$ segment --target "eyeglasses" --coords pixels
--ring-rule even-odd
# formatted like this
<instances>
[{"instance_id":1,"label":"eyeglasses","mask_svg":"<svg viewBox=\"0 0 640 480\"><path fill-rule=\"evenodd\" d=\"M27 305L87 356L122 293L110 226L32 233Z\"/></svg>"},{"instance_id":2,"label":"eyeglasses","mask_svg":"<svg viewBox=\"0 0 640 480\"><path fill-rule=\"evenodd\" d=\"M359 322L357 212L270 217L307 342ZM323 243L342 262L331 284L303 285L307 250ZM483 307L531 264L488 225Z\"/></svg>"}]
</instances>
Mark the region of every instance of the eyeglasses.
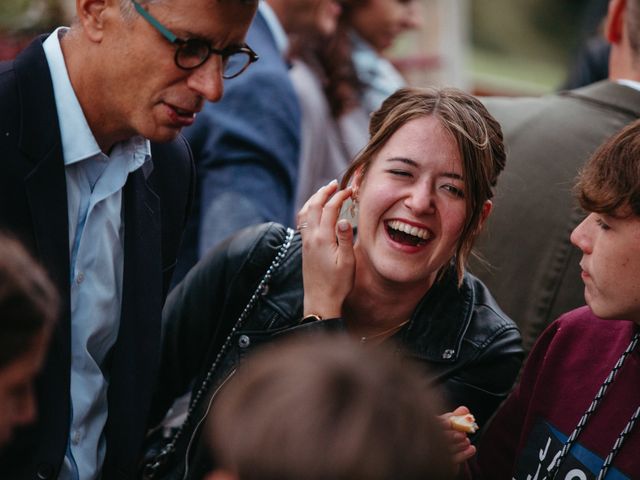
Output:
<instances>
[{"instance_id":1,"label":"eyeglasses","mask_svg":"<svg viewBox=\"0 0 640 480\"><path fill-rule=\"evenodd\" d=\"M183 70L192 70L204 64L212 54L220 55L222 59L224 79L230 79L238 76L246 70L250 64L256 62L260 57L248 46L232 46L221 49L212 48L206 40L196 38L186 39L179 38L165 27L135 0L131 0L137 12L170 42L176 46L174 60L176 65Z\"/></svg>"}]
</instances>

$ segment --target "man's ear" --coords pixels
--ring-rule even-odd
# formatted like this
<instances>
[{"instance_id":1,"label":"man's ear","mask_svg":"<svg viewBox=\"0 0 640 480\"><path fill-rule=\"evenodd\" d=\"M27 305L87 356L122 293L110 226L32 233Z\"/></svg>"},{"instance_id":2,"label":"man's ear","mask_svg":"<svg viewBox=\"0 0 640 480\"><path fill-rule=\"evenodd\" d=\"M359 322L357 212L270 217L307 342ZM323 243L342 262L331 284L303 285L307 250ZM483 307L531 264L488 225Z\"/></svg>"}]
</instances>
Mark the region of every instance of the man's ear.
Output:
<instances>
[{"instance_id":1,"label":"man's ear","mask_svg":"<svg viewBox=\"0 0 640 480\"><path fill-rule=\"evenodd\" d=\"M88 38L97 42L101 40L103 35L105 20L105 13L109 7L113 8L114 6L119 9L118 0L76 0L76 11L78 20Z\"/></svg>"},{"instance_id":2,"label":"man's ear","mask_svg":"<svg viewBox=\"0 0 640 480\"><path fill-rule=\"evenodd\" d=\"M607 15L605 22L604 34L608 42L612 44L620 43L623 37L625 13L626 11L626 0L610 0Z\"/></svg>"}]
</instances>

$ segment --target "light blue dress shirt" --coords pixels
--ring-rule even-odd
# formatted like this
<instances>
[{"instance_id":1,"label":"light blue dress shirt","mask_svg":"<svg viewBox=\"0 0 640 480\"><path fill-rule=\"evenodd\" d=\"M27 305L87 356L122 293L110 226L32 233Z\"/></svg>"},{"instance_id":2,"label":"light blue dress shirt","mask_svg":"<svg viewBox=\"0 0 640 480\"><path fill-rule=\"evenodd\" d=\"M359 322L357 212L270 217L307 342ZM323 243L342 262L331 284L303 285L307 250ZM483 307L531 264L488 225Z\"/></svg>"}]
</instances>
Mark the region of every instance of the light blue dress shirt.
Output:
<instances>
[{"instance_id":1,"label":"light blue dress shirt","mask_svg":"<svg viewBox=\"0 0 640 480\"><path fill-rule=\"evenodd\" d=\"M150 144L145 138L138 137L116 144L108 156L101 151L92 133L70 82L59 40L68 29L60 27L44 43L44 49L51 73L61 136L66 178L69 229L71 332L71 412L70 431L64 463L59 478L66 480L91 480L100 478L107 446L104 431L108 413L107 395L109 376L106 360L117 338L120 320L122 297L125 225L123 219L122 190L129 173L140 167L150 159Z\"/></svg>"}]
</instances>

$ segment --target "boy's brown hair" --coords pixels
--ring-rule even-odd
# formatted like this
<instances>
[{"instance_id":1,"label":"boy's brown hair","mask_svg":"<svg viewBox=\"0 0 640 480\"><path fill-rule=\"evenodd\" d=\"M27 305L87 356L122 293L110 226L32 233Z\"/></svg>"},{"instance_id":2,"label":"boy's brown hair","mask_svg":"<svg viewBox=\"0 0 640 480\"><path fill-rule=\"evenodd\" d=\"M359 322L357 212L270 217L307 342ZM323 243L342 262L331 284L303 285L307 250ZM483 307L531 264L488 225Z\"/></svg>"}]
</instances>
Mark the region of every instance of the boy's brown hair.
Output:
<instances>
[{"instance_id":1,"label":"boy's brown hair","mask_svg":"<svg viewBox=\"0 0 640 480\"><path fill-rule=\"evenodd\" d=\"M597 149L581 171L575 189L575 193L582 208L587 211L616 216L633 214L640 217L640 119L630 124L609 139Z\"/></svg>"}]
</instances>

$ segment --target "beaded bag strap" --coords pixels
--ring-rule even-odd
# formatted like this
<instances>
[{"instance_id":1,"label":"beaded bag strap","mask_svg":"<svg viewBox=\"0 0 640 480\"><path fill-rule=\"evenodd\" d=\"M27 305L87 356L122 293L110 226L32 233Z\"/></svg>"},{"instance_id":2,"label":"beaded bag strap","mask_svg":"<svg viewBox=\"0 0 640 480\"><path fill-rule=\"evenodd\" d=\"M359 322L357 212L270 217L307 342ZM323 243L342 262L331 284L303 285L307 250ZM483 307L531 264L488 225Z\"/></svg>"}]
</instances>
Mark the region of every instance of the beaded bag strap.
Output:
<instances>
[{"instance_id":1,"label":"beaded bag strap","mask_svg":"<svg viewBox=\"0 0 640 480\"><path fill-rule=\"evenodd\" d=\"M185 419L175 432L170 440L153 460L144 467L143 478L148 479L154 479L156 474L169 460L176 450L177 443L187 430L193 419L193 416L210 387L216 370L230 346L234 334L241 328L274 274L283 260L291 244L295 231L287 227L285 238L272 262L228 335L202 381L190 404Z\"/></svg>"}]
</instances>

